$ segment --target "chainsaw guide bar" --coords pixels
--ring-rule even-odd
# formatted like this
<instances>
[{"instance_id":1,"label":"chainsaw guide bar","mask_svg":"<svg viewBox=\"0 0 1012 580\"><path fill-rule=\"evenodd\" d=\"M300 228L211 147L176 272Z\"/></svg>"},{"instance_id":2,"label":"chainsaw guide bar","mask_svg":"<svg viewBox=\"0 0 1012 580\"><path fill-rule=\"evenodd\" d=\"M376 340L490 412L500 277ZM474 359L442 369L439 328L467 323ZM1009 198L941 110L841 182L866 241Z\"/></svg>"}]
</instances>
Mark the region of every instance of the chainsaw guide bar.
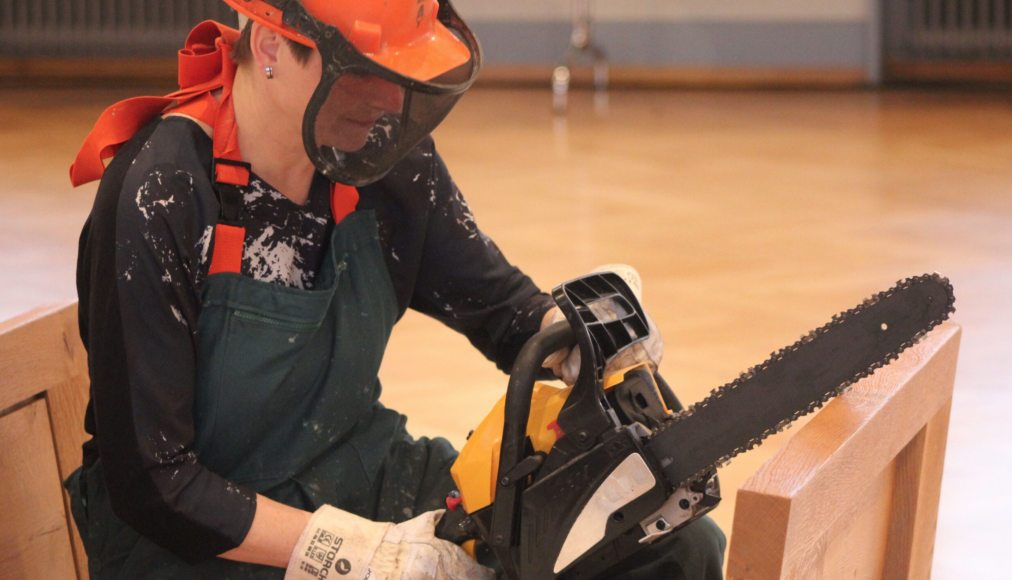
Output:
<instances>
[{"instance_id":1,"label":"chainsaw guide bar","mask_svg":"<svg viewBox=\"0 0 1012 580\"><path fill-rule=\"evenodd\" d=\"M929 331L947 319L954 310L953 288L947 279L937 274L928 274L905 279L892 288L871 297L858 306L834 316L830 322L806 335L795 343L772 354L769 359L745 372L733 381L712 391L706 398L678 414L654 433L646 447L653 452L670 484L676 488L694 481L702 480L736 456L755 447L768 437L783 430L798 418L814 411L858 381L895 359Z\"/></svg>"}]
</instances>

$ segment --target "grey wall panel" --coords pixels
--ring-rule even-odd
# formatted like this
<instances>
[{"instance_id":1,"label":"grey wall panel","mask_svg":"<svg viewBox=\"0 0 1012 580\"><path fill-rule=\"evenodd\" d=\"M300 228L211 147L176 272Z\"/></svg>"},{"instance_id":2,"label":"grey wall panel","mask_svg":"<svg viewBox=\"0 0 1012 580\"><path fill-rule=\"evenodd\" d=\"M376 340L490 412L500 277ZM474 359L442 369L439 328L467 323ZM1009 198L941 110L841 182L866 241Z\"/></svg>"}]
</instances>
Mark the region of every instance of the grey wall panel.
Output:
<instances>
[{"instance_id":1,"label":"grey wall panel","mask_svg":"<svg viewBox=\"0 0 1012 580\"><path fill-rule=\"evenodd\" d=\"M642 17L634 19L602 19L593 27L597 43L603 47L614 65L689 67L830 67L863 68L866 61L866 22L862 19L763 20L733 19L692 20ZM171 56L181 44L190 26L208 17L234 23L231 10L218 0L0 0L0 56ZM480 17L471 20L485 46L489 64L552 65L562 59L569 41L570 22L556 19Z\"/></svg>"},{"instance_id":2,"label":"grey wall panel","mask_svg":"<svg viewBox=\"0 0 1012 580\"><path fill-rule=\"evenodd\" d=\"M865 60L867 22L742 22L738 21L668 22L600 22L592 29L596 43L606 50L612 63L618 65L692 67L798 67L864 68ZM481 21L472 23L484 47L488 64L548 65L558 62L563 56L568 45L570 25L563 22L499 21Z\"/></svg>"}]
</instances>

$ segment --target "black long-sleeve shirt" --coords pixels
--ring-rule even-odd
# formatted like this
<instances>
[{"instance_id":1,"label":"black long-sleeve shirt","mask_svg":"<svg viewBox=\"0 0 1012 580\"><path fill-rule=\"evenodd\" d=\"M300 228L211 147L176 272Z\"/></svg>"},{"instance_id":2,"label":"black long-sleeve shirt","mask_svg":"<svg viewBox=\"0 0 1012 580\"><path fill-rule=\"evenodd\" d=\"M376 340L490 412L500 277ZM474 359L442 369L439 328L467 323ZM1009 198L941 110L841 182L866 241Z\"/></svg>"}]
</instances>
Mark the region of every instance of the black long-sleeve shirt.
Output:
<instances>
[{"instance_id":1,"label":"black long-sleeve shirt","mask_svg":"<svg viewBox=\"0 0 1012 580\"><path fill-rule=\"evenodd\" d=\"M193 408L196 372L196 346L201 289L207 277L219 204L209 181L212 140L194 123L176 116L151 123L123 147L107 169L80 240L78 270L81 336L88 350L92 397L86 415L86 430L94 437L84 445L84 464L90 467L99 457L116 514L142 534L191 562L238 547L247 533L255 510L255 496L205 468L194 450ZM524 341L536 331L551 302L478 228L468 206L451 179L431 140L426 140L378 183L360 189L360 209L375 209L386 264L396 292L401 315L410 306L465 334L482 353L502 369L508 369ZM247 232L241 273L256 279L299 288L312 288L332 223L327 180L317 174L305 206L295 204L254 175L244 200L243 222Z\"/></svg>"}]
</instances>

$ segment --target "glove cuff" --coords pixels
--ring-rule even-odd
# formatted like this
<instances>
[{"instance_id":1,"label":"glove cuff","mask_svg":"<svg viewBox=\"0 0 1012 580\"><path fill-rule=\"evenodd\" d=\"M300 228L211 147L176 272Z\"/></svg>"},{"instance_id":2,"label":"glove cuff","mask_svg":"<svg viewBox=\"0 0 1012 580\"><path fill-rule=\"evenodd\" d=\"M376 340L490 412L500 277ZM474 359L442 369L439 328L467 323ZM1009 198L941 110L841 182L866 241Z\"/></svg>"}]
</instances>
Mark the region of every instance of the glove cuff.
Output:
<instances>
[{"instance_id":1,"label":"glove cuff","mask_svg":"<svg viewBox=\"0 0 1012 580\"><path fill-rule=\"evenodd\" d=\"M392 524L374 522L326 504L316 511L303 531L290 558L284 580L318 580L324 578L362 579L366 577L370 562Z\"/></svg>"}]
</instances>

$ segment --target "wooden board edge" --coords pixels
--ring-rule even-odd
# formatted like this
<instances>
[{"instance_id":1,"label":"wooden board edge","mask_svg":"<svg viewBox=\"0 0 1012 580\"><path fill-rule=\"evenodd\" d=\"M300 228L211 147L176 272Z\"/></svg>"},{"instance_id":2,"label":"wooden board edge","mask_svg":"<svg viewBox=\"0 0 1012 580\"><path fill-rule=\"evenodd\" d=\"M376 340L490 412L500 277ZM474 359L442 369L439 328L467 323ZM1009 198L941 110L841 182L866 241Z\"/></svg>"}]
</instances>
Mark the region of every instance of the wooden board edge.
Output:
<instances>
[{"instance_id":1,"label":"wooden board edge","mask_svg":"<svg viewBox=\"0 0 1012 580\"><path fill-rule=\"evenodd\" d=\"M857 88L868 84L866 73L862 68L691 67L612 65L609 73L610 89L644 89L707 88L730 89L768 88ZM110 82L147 83L175 83L177 74L175 57L139 58L110 57L98 58L22 58L0 57L0 78L8 82L27 82L47 84L70 84L99 85ZM518 87L551 89L552 65L525 65L493 64L485 66L477 82L476 87ZM573 88L590 86L580 70L573 70Z\"/></svg>"}]
</instances>

